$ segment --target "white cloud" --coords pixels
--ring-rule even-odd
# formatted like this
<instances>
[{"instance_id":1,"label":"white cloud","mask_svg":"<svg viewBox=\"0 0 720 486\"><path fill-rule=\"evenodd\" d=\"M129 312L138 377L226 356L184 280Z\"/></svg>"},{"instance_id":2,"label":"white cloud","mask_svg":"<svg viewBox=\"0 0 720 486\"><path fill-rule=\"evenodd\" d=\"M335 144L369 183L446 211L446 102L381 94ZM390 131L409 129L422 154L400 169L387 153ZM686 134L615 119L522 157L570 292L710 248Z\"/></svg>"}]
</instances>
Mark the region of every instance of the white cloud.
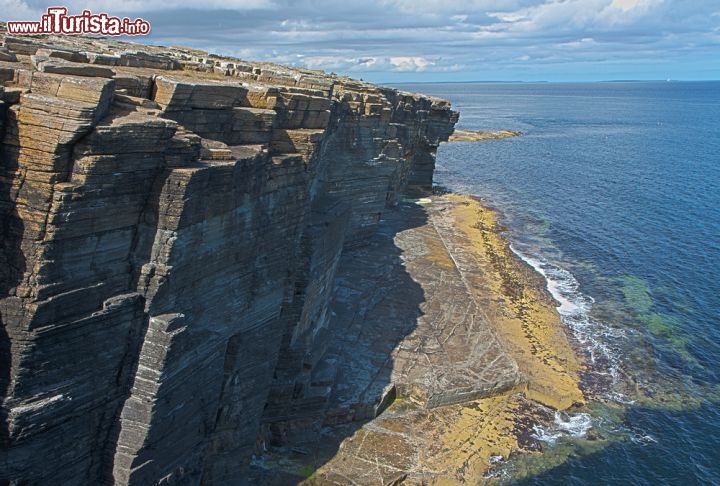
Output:
<instances>
[{"instance_id":1,"label":"white cloud","mask_svg":"<svg viewBox=\"0 0 720 486\"><path fill-rule=\"evenodd\" d=\"M594 39L588 37L580 39L561 43L556 46L560 48L575 49L587 48L594 46L597 44Z\"/></svg>"},{"instance_id":2,"label":"white cloud","mask_svg":"<svg viewBox=\"0 0 720 486\"><path fill-rule=\"evenodd\" d=\"M614 8L619 9L623 11L628 11L636 9L646 9L652 6L652 4L657 3L651 0L613 0L610 6Z\"/></svg>"},{"instance_id":3,"label":"white cloud","mask_svg":"<svg viewBox=\"0 0 720 486\"><path fill-rule=\"evenodd\" d=\"M420 72L425 71L429 67L434 66L434 63L423 57L413 56L398 56L396 57L390 57L389 61L392 66L394 66L394 70L401 71L411 71Z\"/></svg>"},{"instance_id":4,"label":"white cloud","mask_svg":"<svg viewBox=\"0 0 720 486\"><path fill-rule=\"evenodd\" d=\"M371 67L376 64L376 58L370 58L363 59L353 58L349 58L341 56L306 56L297 61L303 66L312 69L318 69L330 71L336 70L349 71L355 71L364 67L364 66Z\"/></svg>"},{"instance_id":5,"label":"white cloud","mask_svg":"<svg viewBox=\"0 0 720 486\"><path fill-rule=\"evenodd\" d=\"M524 73L554 63L560 73L583 72L589 62L641 62L648 59L682 60L696 52L717 70L717 52L720 47L718 24L718 0L540 0L365 0L361 2L339 2L333 0L160 0L153 2L134 0L71 0L63 2L73 14L88 9L113 15L141 16L152 24L150 37L136 40L167 45L188 45L224 54L364 76L368 73L383 73L396 78L407 75L407 79L425 79L435 74L462 71L484 74L503 69L522 69ZM50 5L38 0L0 0L0 19L34 20Z\"/></svg>"},{"instance_id":6,"label":"white cloud","mask_svg":"<svg viewBox=\"0 0 720 486\"><path fill-rule=\"evenodd\" d=\"M505 10L506 9L514 9L526 4L533 3L537 3L538 0L531 1L511 0L388 0L384 1L379 1L380 6L386 8L395 8L405 14L454 14L473 13L495 9Z\"/></svg>"},{"instance_id":7,"label":"white cloud","mask_svg":"<svg viewBox=\"0 0 720 486\"><path fill-rule=\"evenodd\" d=\"M387 71L410 72L421 72L429 70L446 71L457 71L461 66L457 64L437 66L436 62L419 56L402 56L368 57L322 56L306 56L294 60L293 64L313 69L319 69L331 71L358 72L378 72Z\"/></svg>"},{"instance_id":8,"label":"white cloud","mask_svg":"<svg viewBox=\"0 0 720 486\"><path fill-rule=\"evenodd\" d=\"M84 10L89 10L94 13L106 13L113 15L120 13L132 15L152 11L166 11L180 8L246 10L275 7L272 0L190 0L186 1L172 0L126 0L120 2L116 0L67 0L60 2L42 2L23 0L0 0L1 20L34 20L47 11L48 7L58 4L67 7L69 15L79 14Z\"/></svg>"},{"instance_id":9,"label":"white cloud","mask_svg":"<svg viewBox=\"0 0 720 486\"><path fill-rule=\"evenodd\" d=\"M613 0L609 6L601 12L600 18L610 25L615 25L630 24L651 13L653 9L660 7L664 2L664 0Z\"/></svg>"},{"instance_id":10,"label":"white cloud","mask_svg":"<svg viewBox=\"0 0 720 486\"><path fill-rule=\"evenodd\" d=\"M19 0L0 0L0 20L34 20L38 17L40 10L30 7L26 2Z\"/></svg>"}]
</instances>

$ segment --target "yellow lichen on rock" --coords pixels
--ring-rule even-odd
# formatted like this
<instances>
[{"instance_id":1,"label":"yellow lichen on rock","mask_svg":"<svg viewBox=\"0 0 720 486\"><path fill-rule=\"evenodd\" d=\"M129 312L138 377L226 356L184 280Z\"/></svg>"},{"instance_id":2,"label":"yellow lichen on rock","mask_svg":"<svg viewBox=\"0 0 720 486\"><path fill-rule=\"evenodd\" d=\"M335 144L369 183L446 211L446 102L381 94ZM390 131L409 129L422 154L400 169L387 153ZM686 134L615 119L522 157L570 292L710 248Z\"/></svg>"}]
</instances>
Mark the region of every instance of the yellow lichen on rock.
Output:
<instances>
[{"instance_id":1,"label":"yellow lichen on rock","mask_svg":"<svg viewBox=\"0 0 720 486\"><path fill-rule=\"evenodd\" d=\"M411 230L414 237L410 240L406 234L395 242L407 249L403 268L426 289L425 316L418 320L418 333L425 325L439 326L438 321L425 319L432 314L433 292L440 292L445 300L472 300L474 317L488 335L498 336L492 343L517 363L522 377L521 383L508 389L489 391L485 397L434 408L409 388L383 413L358 428L320 468L307 484L352 484L395 484L412 485L445 485L478 484L494 472L495 462L505 460L513 453L538 450L540 446L532 436L532 425L548 420L551 414L544 406L563 410L584 401L578 375L582 365L568 342L554 301L546 290L543 278L515 255L501 233L496 212L467 196L447 195L434 197L431 205L423 206L428 222ZM413 355L403 354L405 364L421 366L428 357L417 351ZM450 293L449 280L450 276L462 282L462 293L458 287ZM432 286L433 278L444 285Z\"/></svg>"},{"instance_id":2,"label":"yellow lichen on rock","mask_svg":"<svg viewBox=\"0 0 720 486\"><path fill-rule=\"evenodd\" d=\"M486 311L495 328L527 378L527 397L557 409L565 409L584 400L579 384L578 372L582 366L565 335L555 302L543 288L543 278L515 255L499 231L496 212L479 204L476 200L465 196L452 195L448 197L457 203L452 210L459 230L465 233L474 244L472 250L483 264L485 271L481 278L474 280L478 291L485 296Z\"/></svg>"}]
</instances>

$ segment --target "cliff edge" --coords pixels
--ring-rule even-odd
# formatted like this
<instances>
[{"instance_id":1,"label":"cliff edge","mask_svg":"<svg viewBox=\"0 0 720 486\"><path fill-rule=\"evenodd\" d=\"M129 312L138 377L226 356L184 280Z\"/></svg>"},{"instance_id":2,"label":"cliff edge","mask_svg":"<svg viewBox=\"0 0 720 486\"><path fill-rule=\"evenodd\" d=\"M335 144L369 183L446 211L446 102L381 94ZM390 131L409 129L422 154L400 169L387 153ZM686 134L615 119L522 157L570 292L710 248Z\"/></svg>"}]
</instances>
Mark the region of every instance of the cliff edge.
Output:
<instances>
[{"instance_id":1,"label":"cliff edge","mask_svg":"<svg viewBox=\"0 0 720 486\"><path fill-rule=\"evenodd\" d=\"M106 39L51 37L13 38L0 33L4 45L0 51L0 300L0 478L17 484L236 484L267 437L308 430L327 409L336 357L328 354L330 305L338 263L344 250L361 247L372 237L386 209L397 204L406 187L431 185L436 147L450 136L458 116L447 102L323 73L223 58L188 49L137 46ZM379 412L387 396L370 397L366 417Z\"/></svg>"}]
</instances>

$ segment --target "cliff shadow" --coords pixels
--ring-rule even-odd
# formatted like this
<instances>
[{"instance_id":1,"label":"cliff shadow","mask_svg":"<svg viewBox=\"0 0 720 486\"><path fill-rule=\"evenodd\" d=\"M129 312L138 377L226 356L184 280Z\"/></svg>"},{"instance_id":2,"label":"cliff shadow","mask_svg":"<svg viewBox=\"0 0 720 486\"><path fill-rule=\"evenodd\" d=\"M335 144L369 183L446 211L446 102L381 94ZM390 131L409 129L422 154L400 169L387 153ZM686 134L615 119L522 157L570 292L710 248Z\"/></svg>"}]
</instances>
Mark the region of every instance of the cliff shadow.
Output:
<instances>
[{"instance_id":1,"label":"cliff shadow","mask_svg":"<svg viewBox=\"0 0 720 486\"><path fill-rule=\"evenodd\" d=\"M313 372L311 383L317 401L325 401L322 417L296 420L298 427L305 427L309 421L323 424L314 434L292 434L293 438L269 448L269 454L256 458L261 462L251 469L251 480L263 484L296 484L306 479L335 456L344 440L351 437L365 425L379 415L406 391L393 382L404 366L396 366L397 350L418 326L418 320L423 314L422 305L425 301L425 291L406 268L406 260L425 256L421 244L414 245L413 235L428 225L428 217L424 208L415 202L419 194L412 194L413 198L406 197L394 208L385 210L374 235L361 245L353 245L343 251L334 282L334 293L330 305L329 344L324 358ZM275 461L279 456L295 466L275 467ZM312 401L306 399L308 417L314 415ZM398 244L398 237L403 239L402 249Z\"/></svg>"}]
</instances>

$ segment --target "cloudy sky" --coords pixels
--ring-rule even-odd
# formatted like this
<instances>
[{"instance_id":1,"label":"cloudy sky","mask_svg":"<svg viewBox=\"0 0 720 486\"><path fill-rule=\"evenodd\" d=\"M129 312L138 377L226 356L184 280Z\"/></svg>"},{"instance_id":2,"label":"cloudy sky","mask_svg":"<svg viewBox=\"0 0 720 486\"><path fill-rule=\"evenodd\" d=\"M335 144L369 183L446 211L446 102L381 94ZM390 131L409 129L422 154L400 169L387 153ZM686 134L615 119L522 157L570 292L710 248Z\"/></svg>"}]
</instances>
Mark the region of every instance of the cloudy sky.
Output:
<instances>
[{"instance_id":1,"label":"cloudy sky","mask_svg":"<svg viewBox=\"0 0 720 486\"><path fill-rule=\"evenodd\" d=\"M720 79L720 0L295 0L128 0L74 0L47 3L30 0L0 0L0 20L37 20L49 5L67 5L70 14L79 14L83 9L150 21L152 33L138 41L162 45L184 45L248 59L263 60L336 72L377 82L498 80L539 81L568 81L634 79Z\"/></svg>"}]
</instances>

